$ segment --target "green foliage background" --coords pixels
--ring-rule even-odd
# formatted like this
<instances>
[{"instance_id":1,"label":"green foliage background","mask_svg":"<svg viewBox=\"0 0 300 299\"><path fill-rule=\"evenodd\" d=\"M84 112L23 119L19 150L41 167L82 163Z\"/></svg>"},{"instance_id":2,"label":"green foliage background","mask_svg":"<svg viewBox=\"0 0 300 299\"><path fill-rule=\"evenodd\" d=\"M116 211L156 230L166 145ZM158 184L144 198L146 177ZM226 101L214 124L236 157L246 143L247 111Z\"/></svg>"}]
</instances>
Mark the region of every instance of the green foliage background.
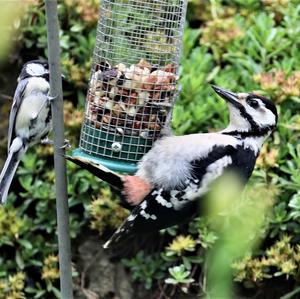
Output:
<instances>
[{"instance_id":1,"label":"green foliage background","mask_svg":"<svg viewBox=\"0 0 300 299\"><path fill-rule=\"evenodd\" d=\"M275 101L280 112L278 127L263 149L250 183L250 193L254 191L257 202L266 201L272 209L265 217L264 226L258 233L263 241L259 248L233 264L235 279L242 290L250 288L254 294L264 290L270 280L282 283L281 295L298 287L300 259L299 241L300 223L300 115L300 6L299 1L272 0L220 1L190 0L189 4L188 23L185 29L181 70L182 93L174 111L173 125L176 134L213 131L223 128L227 124L228 114L225 104L211 91L210 84L215 84L236 91L257 91L270 97ZM0 298L59 298L57 264L54 259L57 252L54 187L54 174L52 168L51 148L36 148L26 155L12 188L18 192L11 192L8 206L0 208ZM182 292L193 294L205 294L205 288L202 283L205 276L206 254L219 237L207 218L197 218L186 228L171 228L161 233L163 242L157 253L141 251L133 258L124 260L124 265L129 268L133 279L159 295L162 291L171 297ZM65 106L67 136L77 145L96 31L99 1L67 0L59 3L61 29L62 67L66 76L65 97L69 102ZM108 188L90 175L72 165L68 165L71 235L74 240L84 231L91 229L102 235L113 230L127 214L119 206ZM26 60L47 56L45 19L43 7L40 1L33 1L24 10L24 14L15 25L17 32L14 36L15 47L7 61L8 65L16 61L20 64Z\"/></svg>"}]
</instances>

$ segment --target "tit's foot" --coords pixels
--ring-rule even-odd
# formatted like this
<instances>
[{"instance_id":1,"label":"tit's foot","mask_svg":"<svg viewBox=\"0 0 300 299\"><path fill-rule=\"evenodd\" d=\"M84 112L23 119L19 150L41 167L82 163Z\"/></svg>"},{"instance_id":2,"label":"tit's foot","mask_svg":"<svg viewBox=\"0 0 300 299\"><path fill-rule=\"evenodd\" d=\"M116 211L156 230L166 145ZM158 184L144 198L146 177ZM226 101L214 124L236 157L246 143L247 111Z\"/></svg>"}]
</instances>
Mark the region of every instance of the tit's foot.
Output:
<instances>
[{"instance_id":1,"label":"tit's foot","mask_svg":"<svg viewBox=\"0 0 300 299\"><path fill-rule=\"evenodd\" d=\"M51 140L47 137L41 140L41 144L46 145L53 145L54 144L53 140Z\"/></svg>"},{"instance_id":2,"label":"tit's foot","mask_svg":"<svg viewBox=\"0 0 300 299\"><path fill-rule=\"evenodd\" d=\"M64 142L63 146L59 147L62 149L70 149L72 147L69 140L67 139L65 139Z\"/></svg>"},{"instance_id":3,"label":"tit's foot","mask_svg":"<svg viewBox=\"0 0 300 299\"><path fill-rule=\"evenodd\" d=\"M45 138L41 140L41 144L46 145L54 145L54 141L49 139L47 136L46 138ZM67 149L71 148L71 144L70 144L69 140L65 139L64 142L64 144L59 148L63 149Z\"/></svg>"},{"instance_id":4,"label":"tit's foot","mask_svg":"<svg viewBox=\"0 0 300 299\"><path fill-rule=\"evenodd\" d=\"M139 205L150 192L152 188L150 184L149 184L138 176L131 176L127 175L122 177L123 184L124 188L122 192L122 193L125 197L126 200L129 204L134 206Z\"/></svg>"},{"instance_id":5,"label":"tit's foot","mask_svg":"<svg viewBox=\"0 0 300 299\"><path fill-rule=\"evenodd\" d=\"M48 96L47 98L49 102L50 103L58 97L59 96Z\"/></svg>"}]
</instances>

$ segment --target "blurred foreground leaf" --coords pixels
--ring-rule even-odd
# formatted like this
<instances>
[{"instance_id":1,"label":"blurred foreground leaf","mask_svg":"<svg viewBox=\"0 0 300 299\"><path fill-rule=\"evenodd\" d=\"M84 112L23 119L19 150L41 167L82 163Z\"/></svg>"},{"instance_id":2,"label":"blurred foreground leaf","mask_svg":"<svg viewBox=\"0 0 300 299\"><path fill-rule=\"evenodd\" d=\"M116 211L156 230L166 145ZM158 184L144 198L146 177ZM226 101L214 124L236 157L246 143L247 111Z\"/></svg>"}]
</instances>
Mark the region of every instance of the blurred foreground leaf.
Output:
<instances>
[{"instance_id":1,"label":"blurred foreground leaf","mask_svg":"<svg viewBox=\"0 0 300 299\"><path fill-rule=\"evenodd\" d=\"M207 207L212 227L214 228L219 237L214 246L208 253L208 270L207 277L208 281L207 294L207 298L232 298L232 263L257 247L259 242L263 236L262 230L265 225L269 209L272 201L268 190L261 188L257 188L255 190L250 190L246 196L241 197L241 184L238 177L228 175L217 184L208 199Z\"/></svg>"}]
</instances>

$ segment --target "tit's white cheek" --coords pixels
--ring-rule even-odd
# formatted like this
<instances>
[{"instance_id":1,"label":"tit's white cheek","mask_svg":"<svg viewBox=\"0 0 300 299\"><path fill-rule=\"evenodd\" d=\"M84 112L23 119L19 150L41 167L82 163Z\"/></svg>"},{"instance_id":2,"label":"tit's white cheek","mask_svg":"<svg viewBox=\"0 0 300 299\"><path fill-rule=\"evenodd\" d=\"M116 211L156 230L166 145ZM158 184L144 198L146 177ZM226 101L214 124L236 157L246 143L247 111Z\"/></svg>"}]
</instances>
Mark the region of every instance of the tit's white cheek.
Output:
<instances>
[{"instance_id":1,"label":"tit's white cheek","mask_svg":"<svg viewBox=\"0 0 300 299\"><path fill-rule=\"evenodd\" d=\"M32 76L39 76L44 74L45 72L45 70L43 66L39 64L34 63L27 65L27 72Z\"/></svg>"}]
</instances>

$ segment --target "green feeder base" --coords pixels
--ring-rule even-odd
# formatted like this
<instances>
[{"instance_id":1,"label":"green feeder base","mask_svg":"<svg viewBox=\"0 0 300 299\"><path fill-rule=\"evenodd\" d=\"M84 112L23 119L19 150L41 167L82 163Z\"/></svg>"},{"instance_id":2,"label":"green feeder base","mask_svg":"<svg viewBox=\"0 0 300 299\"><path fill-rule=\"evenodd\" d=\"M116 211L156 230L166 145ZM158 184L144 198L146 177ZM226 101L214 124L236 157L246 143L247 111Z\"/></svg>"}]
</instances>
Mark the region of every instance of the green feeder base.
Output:
<instances>
[{"instance_id":1,"label":"green feeder base","mask_svg":"<svg viewBox=\"0 0 300 299\"><path fill-rule=\"evenodd\" d=\"M72 157L80 157L88 160L93 162L97 164L100 164L110 169L110 170L122 173L133 174L137 171L137 166L135 163L129 162L121 161L105 158L101 158L90 155L78 148L72 151Z\"/></svg>"}]
</instances>

